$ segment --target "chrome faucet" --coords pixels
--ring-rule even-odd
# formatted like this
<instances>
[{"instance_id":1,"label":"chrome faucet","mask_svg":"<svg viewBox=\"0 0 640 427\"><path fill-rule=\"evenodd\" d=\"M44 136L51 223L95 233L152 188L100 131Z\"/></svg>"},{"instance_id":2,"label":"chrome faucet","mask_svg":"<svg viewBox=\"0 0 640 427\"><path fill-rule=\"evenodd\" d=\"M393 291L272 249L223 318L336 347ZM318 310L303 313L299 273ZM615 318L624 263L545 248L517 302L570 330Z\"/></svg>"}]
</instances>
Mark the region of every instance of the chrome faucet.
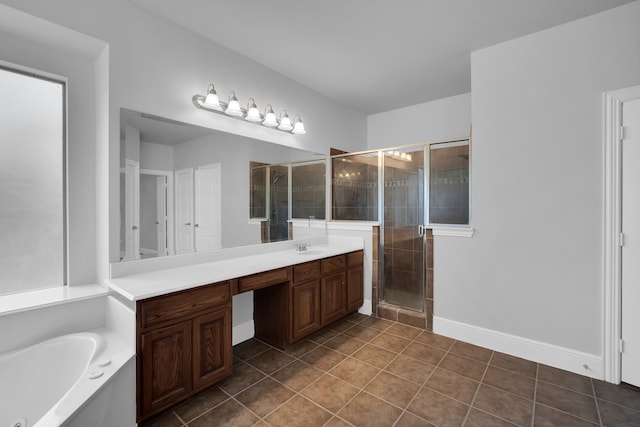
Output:
<instances>
[{"instance_id":1,"label":"chrome faucet","mask_svg":"<svg viewBox=\"0 0 640 427\"><path fill-rule=\"evenodd\" d=\"M298 242L296 245L296 250L299 252L308 250L306 249L311 246L310 242Z\"/></svg>"}]
</instances>

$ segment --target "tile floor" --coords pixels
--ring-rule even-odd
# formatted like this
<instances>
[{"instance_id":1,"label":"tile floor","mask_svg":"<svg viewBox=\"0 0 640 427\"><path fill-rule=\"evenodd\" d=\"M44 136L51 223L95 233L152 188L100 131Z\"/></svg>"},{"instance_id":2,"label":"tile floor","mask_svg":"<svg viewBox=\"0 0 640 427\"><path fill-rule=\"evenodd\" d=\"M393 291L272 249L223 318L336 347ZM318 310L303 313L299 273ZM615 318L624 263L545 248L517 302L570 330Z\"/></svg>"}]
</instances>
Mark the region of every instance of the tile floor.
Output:
<instances>
[{"instance_id":1,"label":"tile floor","mask_svg":"<svg viewBox=\"0 0 640 427\"><path fill-rule=\"evenodd\" d=\"M144 427L259 426L399 426L636 426L640 426L640 390L613 385L493 351L386 320L355 313L283 351L254 339L234 346L234 373L232 377L145 423Z\"/></svg>"}]
</instances>

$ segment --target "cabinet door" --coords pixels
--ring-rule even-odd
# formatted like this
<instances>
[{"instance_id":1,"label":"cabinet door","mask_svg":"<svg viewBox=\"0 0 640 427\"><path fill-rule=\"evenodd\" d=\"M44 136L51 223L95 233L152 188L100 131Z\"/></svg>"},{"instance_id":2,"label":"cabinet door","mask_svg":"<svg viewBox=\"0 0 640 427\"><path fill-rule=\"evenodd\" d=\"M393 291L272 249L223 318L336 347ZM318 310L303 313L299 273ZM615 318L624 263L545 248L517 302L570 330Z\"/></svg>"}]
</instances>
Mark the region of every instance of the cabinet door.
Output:
<instances>
[{"instance_id":1,"label":"cabinet door","mask_svg":"<svg viewBox=\"0 0 640 427\"><path fill-rule=\"evenodd\" d=\"M334 321L346 314L346 293L345 272L340 273L328 276L322 279L321 292L321 299L322 325L325 325Z\"/></svg>"},{"instance_id":2,"label":"cabinet door","mask_svg":"<svg viewBox=\"0 0 640 427\"><path fill-rule=\"evenodd\" d=\"M319 329L321 325L320 314L320 280L314 280L291 287L291 334L290 341L295 341Z\"/></svg>"},{"instance_id":3,"label":"cabinet door","mask_svg":"<svg viewBox=\"0 0 640 427\"><path fill-rule=\"evenodd\" d=\"M226 376L231 374L232 366L231 323L231 310L228 306L222 309L193 319L193 389L197 390L212 384Z\"/></svg>"},{"instance_id":4,"label":"cabinet door","mask_svg":"<svg viewBox=\"0 0 640 427\"><path fill-rule=\"evenodd\" d=\"M140 376L142 403L142 416L148 416L170 406L179 401L184 397L188 396L192 389L191 364L191 320L143 334L140 339L142 360Z\"/></svg>"},{"instance_id":5,"label":"cabinet door","mask_svg":"<svg viewBox=\"0 0 640 427\"><path fill-rule=\"evenodd\" d=\"M357 267L351 268L347 271L347 313L355 310L362 306L364 301L363 294L363 267Z\"/></svg>"}]
</instances>

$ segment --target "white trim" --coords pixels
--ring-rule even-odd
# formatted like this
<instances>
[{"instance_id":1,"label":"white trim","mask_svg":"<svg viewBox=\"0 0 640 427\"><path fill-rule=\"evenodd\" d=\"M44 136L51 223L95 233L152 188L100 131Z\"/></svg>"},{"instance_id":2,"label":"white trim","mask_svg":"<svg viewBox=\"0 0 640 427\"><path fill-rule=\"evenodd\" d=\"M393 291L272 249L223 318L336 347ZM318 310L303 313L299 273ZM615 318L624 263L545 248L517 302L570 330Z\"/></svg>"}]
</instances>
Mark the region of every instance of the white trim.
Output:
<instances>
[{"instance_id":1,"label":"white trim","mask_svg":"<svg viewBox=\"0 0 640 427\"><path fill-rule=\"evenodd\" d=\"M358 309L358 313L365 315L372 315L373 311L372 310L372 301L369 299L364 299L363 305Z\"/></svg>"},{"instance_id":2,"label":"white trim","mask_svg":"<svg viewBox=\"0 0 640 427\"><path fill-rule=\"evenodd\" d=\"M286 222L293 224L294 227L308 228L326 229L327 225L327 221L323 219L308 219L294 218L289 220Z\"/></svg>"},{"instance_id":3,"label":"white trim","mask_svg":"<svg viewBox=\"0 0 640 427\"><path fill-rule=\"evenodd\" d=\"M622 104L627 101L640 99L640 86L633 87L604 93L603 102L604 106L603 183L604 188L603 209L603 314L603 345L604 379L615 384L620 383L621 375L620 344L621 330L621 253L618 239L621 231L621 167L620 128L622 121Z\"/></svg>"},{"instance_id":4,"label":"white trim","mask_svg":"<svg viewBox=\"0 0 640 427\"><path fill-rule=\"evenodd\" d=\"M343 230L366 231L371 231L372 227L380 225L380 223L376 221L327 221L327 228L330 230Z\"/></svg>"},{"instance_id":5,"label":"white trim","mask_svg":"<svg viewBox=\"0 0 640 427\"><path fill-rule=\"evenodd\" d=\"M474 228L470 226L457 226L453 225L431 226L427 225L426 228L431 228L433 236L441 236L460 237L464 237L469 238L473 236L474 232Z\"/></svg>"},{"instance_id":6,"label":"white trim","mask_svg":"<svg viewBox=\"0 0 640 427\"><path fill-rule=\"evenodd\" d=\"M248 340L254 337L255 333L254 322L255 321L251 320L232 327L232 345L236 345L240 343Z\"/></svg>"},{"instance_id":7,"label":"white trim","mask_svg":"<svg viewBox=\"0 0 640 427\"><path fill-rule=\"evenodd\" d=\"M433 331L439 334L473 344L568 371L598 379L603 379L604 360L601 356L591 354L559 346L480 327L434 316Z\"/></svg>"},{"instance_id":8,"label":"white trim","mask_svg":"<svg viewBox=\"0 0 640 427\"><path fill-rule=\"evenodd\" d=\"M50 288L32 290L11 294L0 295L0 317L41 308L64 304L75 301L108 296L110 292L106 287L96 284L86 284L88 285L65 286L58 286Z\"/></svg>"},{"instance_id":9,"label":"white trim","mask_svg":"<svg viewBox=\"0 0 640 427\"><path fill-rule=\"evenodd\" d=\"M251 225L256 225L260 226L262 222L267 221L267 218L249 218L248 220L248 224Z\"/></svg>"}]
</instances>

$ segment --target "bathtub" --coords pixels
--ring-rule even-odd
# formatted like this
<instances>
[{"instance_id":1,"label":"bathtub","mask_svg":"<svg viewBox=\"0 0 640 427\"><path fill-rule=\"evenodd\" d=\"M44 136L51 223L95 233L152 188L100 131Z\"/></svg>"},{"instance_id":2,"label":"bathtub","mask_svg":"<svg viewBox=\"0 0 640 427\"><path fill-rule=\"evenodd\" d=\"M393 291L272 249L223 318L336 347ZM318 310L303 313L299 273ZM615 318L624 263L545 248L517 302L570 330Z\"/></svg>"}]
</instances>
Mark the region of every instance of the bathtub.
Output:
<instances>
[{"instance_id":1,"label":"bathtub","mask_svg":"<svg viewBox=\"0 0 640 427\"><path fill-rule=\"evenodd\" d=\"M0 355L0 427L47 427L64 425L78 413L132 356L131 352L115 334L105 330L64 335Z\"/></svg>"}]
</instances>

